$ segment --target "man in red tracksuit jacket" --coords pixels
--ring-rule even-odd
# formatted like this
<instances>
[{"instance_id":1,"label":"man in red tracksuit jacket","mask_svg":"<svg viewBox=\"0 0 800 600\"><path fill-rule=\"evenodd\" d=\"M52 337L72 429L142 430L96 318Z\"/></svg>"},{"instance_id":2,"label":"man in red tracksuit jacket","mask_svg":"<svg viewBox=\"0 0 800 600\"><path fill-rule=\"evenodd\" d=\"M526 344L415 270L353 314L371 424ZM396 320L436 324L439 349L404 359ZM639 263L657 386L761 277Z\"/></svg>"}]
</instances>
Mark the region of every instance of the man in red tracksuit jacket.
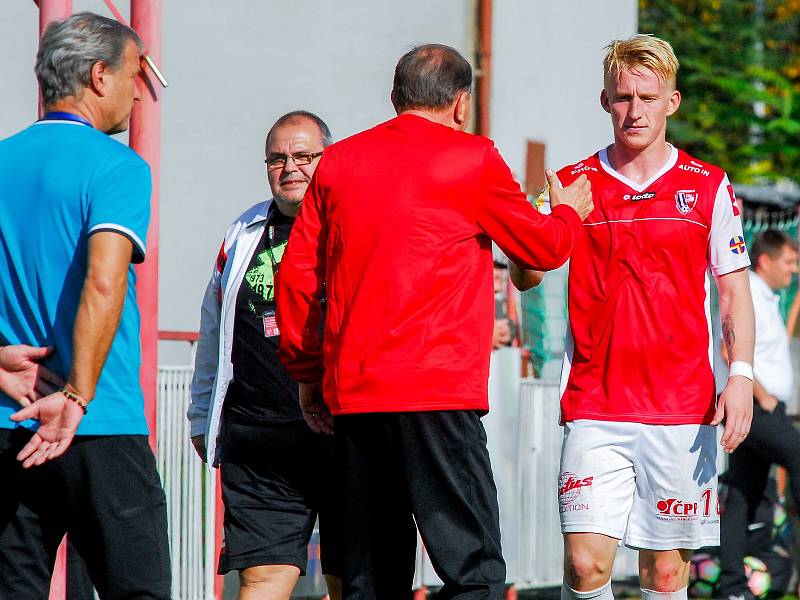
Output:
<instances>
[{"instance_id":1,"label":"man in red tracksuit jacket","mask_svg":"<svg viewBox=\"0 0 800 600\"><path fill-rule=\"evenodd\" d=\"M417 524L435 569L444 582L443 598L501 598L506 568L501 553L496 493L480 417L488 411L487 386L493 322L492 239L521 269L556 269L569 258L591 206L591 191L585 177L554 193L552 216L541 215L528 202L491 140L464 132L470 116L471 66L456 50L442 45L423 45L405 54L396 66L392 100L399 117L327 147L306 194L281 265L277 294L281 360L301 386L301 404L308 424L317 432L332 433L334 426L345 482L344 598L364 599L408 598L413 578ZM327 315L321 342L319 297L323 282L327 289Z\"/></svg>"}]
</instances>

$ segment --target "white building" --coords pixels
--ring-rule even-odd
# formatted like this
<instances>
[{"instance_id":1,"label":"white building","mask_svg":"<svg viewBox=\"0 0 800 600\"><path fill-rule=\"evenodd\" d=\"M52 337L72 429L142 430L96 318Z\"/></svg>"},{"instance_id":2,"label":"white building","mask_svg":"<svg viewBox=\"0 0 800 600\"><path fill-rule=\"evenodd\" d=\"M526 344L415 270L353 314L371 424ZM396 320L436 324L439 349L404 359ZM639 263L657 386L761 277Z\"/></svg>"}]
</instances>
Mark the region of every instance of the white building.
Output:
<instances>
[{"instance_id":1,"label":"white building","mask_svg":"<svg viewBox=\"0 0 800 600\"><path fill-rule=\"evenodd\" d=\"M159 327L168 330L198 330L200 300L225 227L242 209L268 196L263 164L264 134L278 115L299 108L314 111L327 121L336 139L345 137L394 116L389 99L395 61L413 45L430 41L453 45L474 62L478 39L477 0L335 0L252 1L170 0L163 2L163 70L171 85L163 92ZM581 158L611 140L609 120L598 104L603 47L612 39L637 32L637 4L635 0L608 0L602 3L573 0L497 0L493 5L490 134L514 172L524 180L528 139L546 144L546 165L556 167ZM37 94L33 68L38 36L38 10L33 1L5 1L0 8L0 74L4 99L0 120L0 138L14 133L36 118ZM111 16L102 0L74 0L73 11L90 10ZM118 7L127 17L128 1L117 0Z\"/></svg>"}]
</instances>

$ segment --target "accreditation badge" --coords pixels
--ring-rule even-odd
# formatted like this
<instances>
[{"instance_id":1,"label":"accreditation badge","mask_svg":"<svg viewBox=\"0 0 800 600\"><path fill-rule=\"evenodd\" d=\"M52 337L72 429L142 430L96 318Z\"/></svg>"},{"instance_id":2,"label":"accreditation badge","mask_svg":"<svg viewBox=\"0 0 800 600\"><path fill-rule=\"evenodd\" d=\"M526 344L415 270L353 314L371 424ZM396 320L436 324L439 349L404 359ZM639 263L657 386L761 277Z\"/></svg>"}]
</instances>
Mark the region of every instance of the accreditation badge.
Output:
<instances>
[{"instance_id":1,"label":"accreditation badge","mask_svg":"<svg viewBox=\"0 0 800 600\"><path fill-rule=\"evenodd\" d=\"M265 337L275 337L281 335L276 321L276 315L274 310L264 311L262 315L262 319Z\"/></svg>"}]
</instances>

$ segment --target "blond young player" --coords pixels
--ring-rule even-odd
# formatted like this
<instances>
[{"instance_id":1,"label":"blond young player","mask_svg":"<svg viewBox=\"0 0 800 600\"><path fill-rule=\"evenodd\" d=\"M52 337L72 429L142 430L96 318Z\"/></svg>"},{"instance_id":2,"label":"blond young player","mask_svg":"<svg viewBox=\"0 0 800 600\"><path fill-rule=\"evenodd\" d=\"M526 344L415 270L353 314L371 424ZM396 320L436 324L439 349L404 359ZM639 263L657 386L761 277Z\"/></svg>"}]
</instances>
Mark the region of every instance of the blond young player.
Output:
<instances>
[{"instance_id":1,"label":"blond young player","mask_svg":"<svg viewBox=\"0 0 800 600\"><path fill-rule=\"evenodd\" d=\"M641 35L611 43L604 61L604 87L599 100L612 119L614 142L594 155L557 173L563 186L585 173L591 181L595 207L583 225L583 234L571 259L569 282L569 328L562 384L562 421L565 428L559 485L559 498L565 553L565 569L562 599L612 598L610 577L616 550L621 542L640 551L640 576L643 599L685 598L691 549L719 543L715 426L726 420L723 449L732 453L748 433L752 412L753 313L746 270L749 262L732 188L724 171L681 152L666 141L666 120L679 109L681 94L676 88L677 60L668 42L650 36ZM716 278L725 342L732 362L731 377L716 405L710 349L709 274Z\"/></svg>"}]
</instances>

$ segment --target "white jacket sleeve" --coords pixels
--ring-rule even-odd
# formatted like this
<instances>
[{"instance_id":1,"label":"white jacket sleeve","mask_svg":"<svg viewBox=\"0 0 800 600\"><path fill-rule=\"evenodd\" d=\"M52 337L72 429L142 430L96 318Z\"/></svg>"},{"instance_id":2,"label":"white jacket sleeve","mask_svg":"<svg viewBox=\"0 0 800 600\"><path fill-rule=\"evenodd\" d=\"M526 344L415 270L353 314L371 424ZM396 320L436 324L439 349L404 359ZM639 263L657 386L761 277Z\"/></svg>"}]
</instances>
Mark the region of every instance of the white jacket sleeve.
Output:
<instances>
[{"instance_id":1,"label":"white jacket sleeve","mask_svg":"<svg viewBox=\"0 0 800 600\"><path fill-rule=\"evenodd\" d=\"M220 359L219 354L222 267L224 263L225 242L223 244L202 302L200 328L191 389L191 403L186 414L191 424L190 433L192 437L206 434L208 413Z\"/></svg>"}]
</instances>

